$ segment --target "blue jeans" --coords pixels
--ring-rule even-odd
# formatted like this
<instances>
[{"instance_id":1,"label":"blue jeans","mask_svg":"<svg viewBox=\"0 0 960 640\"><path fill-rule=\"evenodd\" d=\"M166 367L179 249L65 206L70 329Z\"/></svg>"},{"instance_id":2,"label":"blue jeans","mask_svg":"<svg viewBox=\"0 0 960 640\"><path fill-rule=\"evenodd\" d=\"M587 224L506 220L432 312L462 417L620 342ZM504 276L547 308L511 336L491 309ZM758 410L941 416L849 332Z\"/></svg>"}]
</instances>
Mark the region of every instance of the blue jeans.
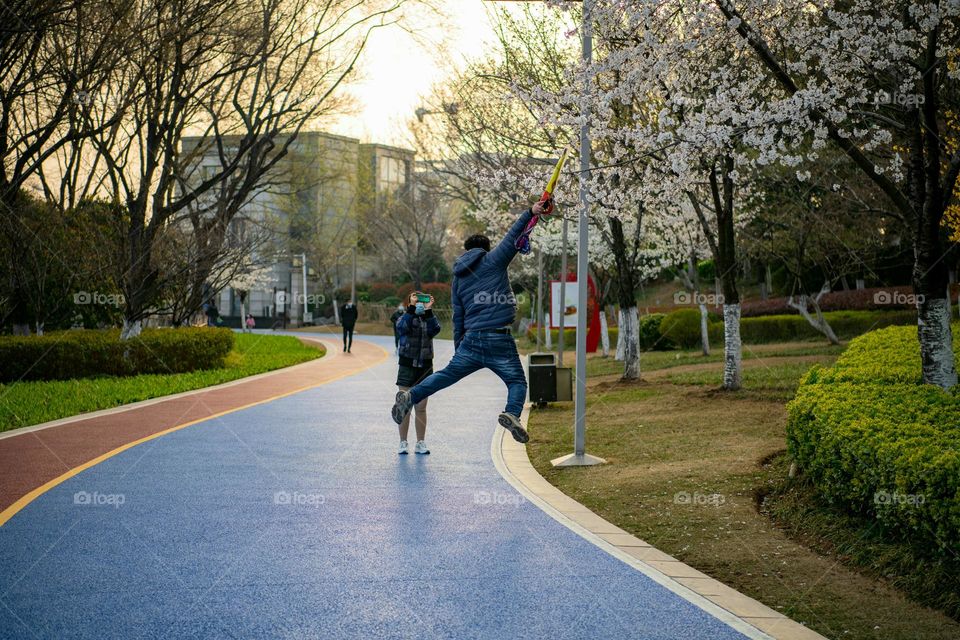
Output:
<instances>
[{"instance_id":1,"label":"blue jeans","mask_svg":"<svg viewBox=\"0 0 960 640\"><path fill-rule=\"evenodd\" d=\"M527 384L515 342L511 334L485 332L467 332L461 342L454 356L445 368L432 374L409 391L414 404L455 383L482 368L487 368L494 372L508 387L508 396L505 411L515 416L520 417L527 392Z\"/></svg>"}]
</instances>

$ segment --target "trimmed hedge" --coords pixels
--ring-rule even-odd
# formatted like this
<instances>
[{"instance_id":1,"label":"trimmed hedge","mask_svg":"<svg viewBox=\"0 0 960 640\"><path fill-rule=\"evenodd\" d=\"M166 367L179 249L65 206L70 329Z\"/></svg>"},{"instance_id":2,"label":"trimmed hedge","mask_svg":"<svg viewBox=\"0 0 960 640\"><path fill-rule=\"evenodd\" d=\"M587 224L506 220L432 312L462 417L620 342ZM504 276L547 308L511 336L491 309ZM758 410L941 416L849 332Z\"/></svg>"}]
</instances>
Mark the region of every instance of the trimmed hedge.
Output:
<instances>
[{"instance_id":1,"label":"trimmed hedge","mask_svg":"<svg viewBox=\"0 0 960 640\"><path fill-rule=\"evenodd\" d=\"M798 315L775 315L757 317L741 318L741 336L744 343L752 344L821 338L826 339L802 317ZM839 311L823 313L839 338L846 340L863 334L873 329L896 325L907 325L916 326L916 310L901 310L899 311ZM723 339L723 321L710 322L709 332L711 343L720 344ZM699 337L699 327L696 333Z\"/></svg>"},{"instance_id":2,"label":"trimmed hedge","mask_svg":"<svg viewBox=\"0 0 960 640\"><path fill-rule=\"evenodd\" d=\"M913 298L913 289L909 284L900 286L868 288L855 290L835 291L824 294L820 301L821 311L860 310L873 310L877 311L901 309L915 309ZM751 317L775 314L789 314L797 312L787 305L788 297L778 297L765 300L749 300L742 303L741 313L743 317Z\"/></svg>"},{"instance_id":3,"label":"trimmed hedge","mask_svg":"<svg viewBox=\"0 0 960 640\"><path fill-rule=\"evenodd\" d=\"M695 348L701 344L701 315L699 309L690 309L681 309L670 313L663 317L659 326L660 333L667 341L685 349Z\"/></svg>"},{"instance_id":4,"label":"trimmed hedge","mask_svg":"<svg viewBox=\"0 0 960 640\"><path fill-rule=\"evenodd\" d=\"M698 309L681 309L668 314L657 313L640 316L639 325L641 351L668 350L679 348L697 348L700 343L700 315ZM746 318L741 318L741 339L746 344L759 344L825 338L799 315L778 315ZM847 311L829 312L824 314L839 338L847 340L863 334L873 329L898 325L916 326L916 312L912 310L897 311ZM723 346L723 322L711 314L708 326L710 345ZM566 344L572 349L575 343L575 329L567 328ZM616 346L618 327L610 326L611 350ZM527 337L532 341L536 340L535 324L531 324L527 331ZM552 340L555 344L559 335L557 329L552 329Z\"/></svg>"},{"instance_id":5,"label":"trimmed hedge","mask_svg":"<svg viewBox=\"0 0 960 640\"><path fill-rule=\"evenodd\" d=\"M789 453L825 498L856 513L878 518L889 530L911 540L942 549L960 544L960 397L957 390L950 392L921 382L921 365L915 327L888 327L857 337L831 368L815 366L802 378L796 398L788 404L787 444ZM960 361L960 340L953 344Z\"/></svg>"},{"instance_id":6,"label":"trimmed hedge","mask_svg":"<svg viewBox=\"0 0 960 640\"><path fill-rule=\"evenodd\" d=\"M136 338L121 343L119 330L101 331L76 330L50 333L43 336L0 336L0 382L10 382L22 380L56 380L100 376L128 376L149 373L179 373L223 367L224 359L234 346L234 333L228 329L196 327L173 329L146 329Z\"/></svg>"},{"instance_id":7,"label":"trimmed hedge","mask_svg":"<svg viewBox=\"0 0 960 640\"><path fill-rule=\"evenodd\" d=\"M741 318L741 338L745 344L758 344L824 338L822 334L817 331L801 316L794 314ZM828 312L824 314L839 338L846 340L863 334L873 329L896 325L916 325L916 312L912 310L895 311L844 311ZM655 348L668 349L678 345L682 348L696 348L700 343L700 315L697 309L682 309L666 315L652 314L641 319L641 328L645 318L662 317L659 327L663 339L662 346ZM709 339L712 345L723 345L723 321L710 319L708 326Z\"/></svg>"},{"instance_id":8,"label":"trimmed hedge","mask_svg":"<svg viewBox=\"0 0 960 640\"><path fill-rule=\"evenodd\" d=\"M676 346L669 337L665 336L661 331L661 327L666 314L660 313L652 313L640 317L639 322L639 336L640 348L642 351L661 350L672 350Z\"/></svg>"}]
</instances>

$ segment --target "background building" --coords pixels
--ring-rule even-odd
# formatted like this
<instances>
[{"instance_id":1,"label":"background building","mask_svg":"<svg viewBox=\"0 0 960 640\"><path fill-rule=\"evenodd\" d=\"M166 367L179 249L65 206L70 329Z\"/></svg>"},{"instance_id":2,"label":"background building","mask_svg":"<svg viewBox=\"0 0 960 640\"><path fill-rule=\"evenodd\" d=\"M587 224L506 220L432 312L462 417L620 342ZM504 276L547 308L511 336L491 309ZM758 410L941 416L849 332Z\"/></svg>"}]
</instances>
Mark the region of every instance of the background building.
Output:
<instances>
[{"instance_id":1,"label":"background building","mask_svg":"<svg viewBox=\"0 0 960 640\"><path fill-rule=\"evenodd\" d=\"M381 267L377 244L364 220L375 212L386 194L401 194L412 181L415 162L414 151L381 144L361 144L358 139L314 131L300 133L287 154L274 169L266 187L252 197L233 223L269 230L273 238L252 257L254 262L264 264L263 275L248 295L247 312L255 316L258 326L284 320L294 326L301 324L305 311L316 317L333 315L331 306L338 287L349 289L353 273L353 252L357 251L357 279L365 280ZM216 304L228 323L239 325L240 299L232 287L221 290ZM199 156L200 180L219 165L214 147ZM202 139L189 137L184 144L185 150L195 149ZM308 275L306 293L303 286L304 256ZM220 142L228 147L238 141L223 137Z\"/></svg>"}]
</instances>

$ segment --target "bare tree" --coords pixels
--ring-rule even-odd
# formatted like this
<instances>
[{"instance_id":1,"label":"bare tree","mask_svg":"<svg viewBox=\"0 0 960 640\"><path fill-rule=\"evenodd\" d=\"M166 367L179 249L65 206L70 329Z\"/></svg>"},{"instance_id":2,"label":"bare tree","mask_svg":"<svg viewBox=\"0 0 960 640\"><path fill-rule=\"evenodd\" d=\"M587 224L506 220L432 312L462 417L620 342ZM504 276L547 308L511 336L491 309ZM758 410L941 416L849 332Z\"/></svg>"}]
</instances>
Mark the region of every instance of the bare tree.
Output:
<instances>
[{"instance_id":1,"label":"bare tree","mask_svg":"<svg viewBox=\"0 0 960 640\"><path fill-rule=\"evenodd\" d=\"M427 275L427 266L441 257L450 221L449 209L445 205L445 194L438 184L425 175L419 175L397 194L380 194L379 201L370 215L366 217L367 235L377 239L376 248L385 261L409 276L415 288L420 289Z\"/></svg>"},{"instance_id":2,"label":"bare tree","mask_svg":"<svg viewBox=\"0 0 960 640\"><path fill-rule=\"evenodd\" d=\"M74 146L74 152L93 154L86 162L76 159L73 163L101 169L84 175L85 182L103 183L128 211L118 222L128 240L126 265L116 277L125 297L124 338L138 335L143 319L157 309L166 280L174 276L157 263L155 253L163 235L192 215L202 217L212 247L216 247L232 221L290 149L302 128L344 107L338 89L350 75L372 29L391 23L403 0L363 3L352 0L269 0L262 2L227 0L179 0L173 3L124 5L117 28L137 35L124 51L125 63L117 66L110 83L111 91L124 97L119 101L93 99L84 113L88 126L97 132L86 147ZM123 115L117 127L102 126L119 111ZM186 148L182 141L189 135L194 143Z\"/></svg>"}]
</instances>

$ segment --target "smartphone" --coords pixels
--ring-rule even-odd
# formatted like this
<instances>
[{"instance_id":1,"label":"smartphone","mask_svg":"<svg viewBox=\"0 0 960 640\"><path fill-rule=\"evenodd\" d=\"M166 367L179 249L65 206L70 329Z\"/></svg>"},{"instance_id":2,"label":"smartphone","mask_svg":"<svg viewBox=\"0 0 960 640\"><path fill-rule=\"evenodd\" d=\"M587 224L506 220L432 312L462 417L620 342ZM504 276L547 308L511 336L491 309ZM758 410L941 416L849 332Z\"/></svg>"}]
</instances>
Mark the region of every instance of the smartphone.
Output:
<instances>
[{"instance_id":1,"label":"smartphone","mask_svg":"<svg viewBox=\"0 0 960 640\"><path fill-rule=\"evenodd\" d=\"M430 302L430 296L425 294L418 294L417 297L417 301L425 304Z\"/></svg>"}]
</instances>

